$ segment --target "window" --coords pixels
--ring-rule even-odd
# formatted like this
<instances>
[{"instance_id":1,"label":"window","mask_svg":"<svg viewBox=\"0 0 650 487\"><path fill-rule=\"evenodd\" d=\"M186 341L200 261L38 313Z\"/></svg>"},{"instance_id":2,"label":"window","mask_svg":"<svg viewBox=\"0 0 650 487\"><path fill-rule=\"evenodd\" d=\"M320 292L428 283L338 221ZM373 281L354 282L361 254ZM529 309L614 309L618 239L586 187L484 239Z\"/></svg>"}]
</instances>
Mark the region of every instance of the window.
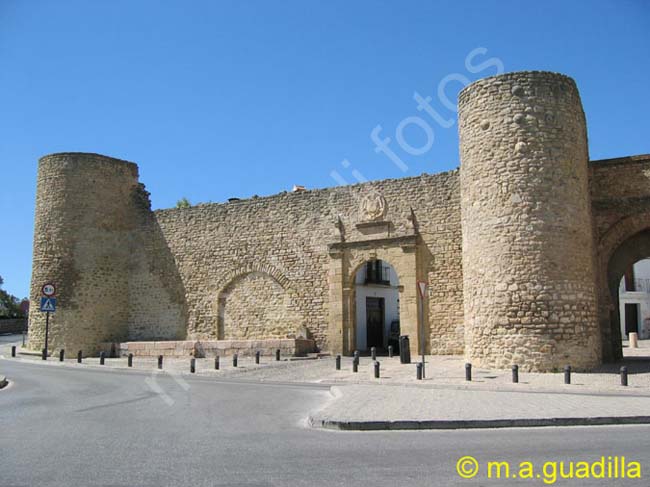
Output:
<instances>
[{"instance_id":1,"label":"window","mask_svg":"<svg viewBox=\"0 0 650 487\"><path fill-rule=\"evenodd\" d=\"M365 284L373 284L390 285L390 268L384 264L382 260L374 260L366 263L366 275Z\"/></svg>"}]
</instances>

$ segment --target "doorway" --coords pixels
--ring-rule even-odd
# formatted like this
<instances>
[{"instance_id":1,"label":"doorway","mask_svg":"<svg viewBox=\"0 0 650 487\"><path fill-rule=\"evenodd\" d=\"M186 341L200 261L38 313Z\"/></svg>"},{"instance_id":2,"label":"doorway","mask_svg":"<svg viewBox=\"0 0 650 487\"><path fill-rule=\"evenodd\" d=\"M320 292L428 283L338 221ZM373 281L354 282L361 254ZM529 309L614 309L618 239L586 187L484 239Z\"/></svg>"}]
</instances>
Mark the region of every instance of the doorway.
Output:
<instances>
[{"instance_id":1,"label":"doorway","mask_svg":"<svg viewBox=\"0 0 650 487\"><path fill-rule=\"evenodd\" d=\"M624 332L629 338L629 334L633 332L638 333L639 303L625 303L625 316L624 320L625 328Z\"/></svg>"},{"instance_id":2,"label":"doorway","mask_svg":"<svg viewBox=\"0 0 650 487\"><path fill-rule=\"evenodd\" d=\"M375 347L378 348L383 348L383 331L385 319L385 302L384 298L372 297L366 297L366 326L367 336L366 338L367 348Z\"/></svg>"},{"instance_id":3,"label":"doorway","mask_svg":"<svg viewBox=\"0 0 650 487\"><path fill-rule=\"evenodd\" d=\"M399 283L396 271L388 262L378 259L373 259L366 262L357 269L355 276L355 334L354 349L361 351L367 351L374 347L380 350L385 350L390 344L397 345L392 335L393 328L399 335L400 306Z\"/></svg>"}]
</instances>

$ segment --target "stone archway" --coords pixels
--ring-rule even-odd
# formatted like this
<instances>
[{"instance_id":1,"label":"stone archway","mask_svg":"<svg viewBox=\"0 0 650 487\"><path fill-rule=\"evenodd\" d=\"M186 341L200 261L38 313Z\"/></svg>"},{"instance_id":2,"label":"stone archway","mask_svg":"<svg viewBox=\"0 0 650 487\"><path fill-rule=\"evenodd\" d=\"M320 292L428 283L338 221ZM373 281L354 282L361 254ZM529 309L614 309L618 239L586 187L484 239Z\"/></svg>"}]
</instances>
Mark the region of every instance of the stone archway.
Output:
<instances>
[{"instance_id":1,"label":"stone archway","mask_svg":"<svg viewBox=\"0 0 650 487\"><path fill-rule=\"evenodd\" d=\"M278 272L266 266L247 266L229 274L220 286L216 304L217 312L217 324L216 335L219 340L238 339L244 340L284 338L295 337L303 324L300 313L297 308L287 279Z\"/></svg>"},{"instance_id":2,"label":"stone archway","mask_svg":"<svg viewBox=\"0 0 650 487\"><path fill-rule=\"evenodd\" d=\"M368 261L378 259L390 263L397 274L399 281L400 321L401 334L409 335L412 355L419 353L419 326L426 327L427 316L421 326L418 322L417 279L424 277L418 275L417 254L417 236L408 236L356 242L340 242L329 246L330 259L329 282L330 291L329 296L330 316L328 340L328 348L335 352L351 355L355 348L355 329L356 311L354 282L357 271Z\"/></svg>"},{"instance_id":3,"label":"stone archway","mask_svg":"<svg viewBox=\"0 0 650 487\"><path fill-rule=\"evenodd\" d=\"M607 360L617 360L622 358L622 340L620 322L619 297L619 283L626 270L636 262L644 258L650 257L650 228L646 228L630 237L619 245L612 253L607 262L606 279L606 289L601 292L603 303L601 319L603 347L604 355Z\"/></svg>"},{"instance_id":4,"label":"stone archway","mask_svg":"<svg viewBox=\"0 0 650 487\"><path fill-rule=\"evenodd\" d=\"M599 295L599 316L603 361L608 362L619 360L622 356L622 349L618 313L618 299L613 299L610 283L614 281L616 272L610 272L610 262L617 251L620 255L619 259L623 259L623 255L626 253L624 245L635 236L650 228L650 212L642 211L621 219L607 229L599 239L597 250L599 271L598 275Z\"/></svg>"}]
</instances>

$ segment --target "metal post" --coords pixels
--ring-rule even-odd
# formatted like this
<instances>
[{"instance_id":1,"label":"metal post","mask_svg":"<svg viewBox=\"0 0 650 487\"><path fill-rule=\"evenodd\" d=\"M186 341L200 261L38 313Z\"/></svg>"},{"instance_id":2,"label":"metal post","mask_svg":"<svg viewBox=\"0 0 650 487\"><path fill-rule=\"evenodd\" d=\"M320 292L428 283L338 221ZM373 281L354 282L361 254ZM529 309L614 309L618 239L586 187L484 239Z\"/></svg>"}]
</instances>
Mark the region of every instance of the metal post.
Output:
<instances>
[{"instance_id":1,"label":"metal post","mask_svg":"<svg viewBox=\"0 0 650 487\"><path fill-rule=\"evenodd\" d=\"M191 373L195 373L196 369L196 359L194 358L192 358L190 362L190 371Z\"/></svg>"},{"instance_id":2,"label":"metal post","mask_svg":"<svg viewBox=\"0 0 650 487\"><path fill-rule=\"evenodd\" d=\"M465 366L465 377L466 381L471 381L472 379L472 367L471 363L466 363Z\"/></svg>"},{"instance_id":3,"label":"metal post","mask_svg":"<svg viewBox=\"0 0 650 487\"><path fill-rule=\"evenodd\" d=\"M360 354L358 350L355 350L353 353L353 359L357 361L359 361Z\"/></svg>"},{"instance_id":4,"label":"metal post","mask_svg":"<svg viewBox=\"0 0 650 487\"><path fill-rule=\"evenodd\" d=\"M336 358L336 370L341 370L341 355L337 355Z\"/></svg>"},{"instance_id":5,"label":"metal post","mask_svg":"<svg viewBox=\"0 0 650 487\"><path fill-rule=\"evenodd\" d=\"M376 378L380 378L380 363L379 361L375 361L374 364L374 377Z\"/></svg>"},{"instance_id":6,"label":"metal post","mask_svg":"<svg viewBox=\"0 0 650 487\"><path fill-rule=\"evenodd\" d=\"M81 350L79 350L77 356L77 361L78 363L82 363L82 359L83 355Z\"/></svg>"},{"instance_id":7,"label":"metal post","mask_svg":"<svg viewBox=\"0 0 650 487\"><path fill-rule=\"evenodd\" d=\"M519 381L519 376L518 369L519 371L518 364L517 366L516 364L512 366L512 382L514 383L518 383Z\"/></svg>"},{"instance_id":8,"label":"metal post","mask_svg":"<svg viewBox=\"0 0 650 487\"><path fill-rule=\"evenodd\" d=\"M27 330L23 330L22 335L22 345L23 349L25 347L26 331Z\"/></svg>"},{"instance_id":9,"label":"metal post","mask_svg":"<svg viewBox=\"0 0 650 487\"><path fill-rule=\"evenodd\" d=\"M216 358L215 359L214 366L215 370L219 370L220 366L220 359L218 355L214 357Z\"/></svg>"},{"instance_id":10,"label":"metal post","mask_svg":"<svg viewBox=\"0 0 650 487\"><path fill-rule=\"evenodd\" d=\"M422 380L422 363L416 363L416 379L418 380Z\"/></svg>"},{"instance_id":11,"label":"metal post","mask_svg":"<svg viewBox=\"0 0 650 487\"><path fill-rule=\"evenodd\" d=\"M233 367L237 367L238 361L238 355L236 354L234 354L232 358L232 363Z\"/></svg>"},{"instance_id":12,"label":"metal post","mask_svg":"<svg viewBox=\"0 0 650 487\"><path fill-rule=\"evenodd\" d=\"M626 366L622 366L620 369L620 373L621 383L622 386L628 386L628 370Z\"/></svg>"},{"instance_id":13,"label":"metal post","mask_svg":"<svg viewBox=\"0 0 650 487\"><path fill-rule=\"evenodd\" d=\"M394 346L390 345L388 347L388 357L391 358L393 357L393 347Z\"/></svg>"},{"instance_id":14,"label":"metal post","mask_svg":"<svg viewBox=\"0 0 650 487\"><path fill-rule=\"evenodd\" d=\"M16 357L16 346L12 346L11 349L11 355L12 357Z\"/></svg>"},{"instance_id":15,"label":"metal post","mask_svg":"<svg viewBox=\"0 0 650 487\"><path fill-rule=\"evenodd\" d=\"M419 305L418 309L419 315L419 319L420 337L419 337L421 357L422 371L422 376L423 380L426 376L425 369L425 349L424 316L424 300L420 293L418 288L418 293L419 297L418 301Z\"/></svg>"},{"instance_id":16,"label":"metal post","mask_svg":"<svg viewBox=\"0 0 650 487\"><path fill-rule=\"evenodd\" d=\"M63 349L61 349L59 355L59 361L62 362L64 361L65 355L65 350Z\"/></svg>"},{"instance_id":17,"label":"metal post","mask_svg":"<svg viewBox=\"0 0 650 487\"><path fill-rule=\"evenodd\" d=\"M102 351L100 353L100 365L104 365L105 363L105 353L106 352Z\"/></svg>"},{"instance_id":18,"label":"metal post","mask_svg":"<svg viewBox=\"0 0 650 487\"><path fill-rule=\"evenodd\" d=\"M132 367L133 365L133 354L131 353L130 352L128 356L127 363L128 367Z\"/></svg>"},{"instance_id":19,"label":"metal post","mask_svg":"<svg viewBox=\"0 0 650 487\"><path fill-rule=\"evenodd\" d=\"M258 364L260 363L260 351L256 351L255 356L255 363Z\"/></svg>"},{"instance_id":20,"label":"metal post","mask_svg":"<svg viewBox=\"0 0 650 487\"><path fill-rule=\"evenodd\" d=\"M280 349L276 349L275 355L275 359L276 361L280 361L281 357L281 351Z\"/></svg>"},{"instance_id":21,"label":"metal post","mask_svg":"<svg viewBox=\"0 0 650 487\"><path fill-rule=\"evenodd\" d=\"M570 365L566 365L564 368L564 384L571 384L571 370L572 370Z\"/></svg>"},{"instance_id":22,"label":"metal post","mask_svg":"<svg viewBox=\"0 0 650 487\"><path fill-rule=\"evenodd\" d=\"M159 355L158 358L158 369L163 369L163 355Z\"/></svg>"},{"instance_id":23,"label":"metal post","mask_svg":"<svg viewBox=\"0 0 650 487\"><path fill-rule=\"evenodd\" d=\"M352 371L355 373L359 372L358 371L358 365L359 363L357 359L353 359L353 366Z\"/></svg>"},{"instance_id":24,"label":"metal post","mask_svg":"<svg viewBox=\"0 0 650 487\"><path fill-rule=\"evenodd\" d=\"M48 348L49 327L49 319L50 311L46 312L46 321L45 338L43 356L43 360L47 360Z\"/></svg>"},{"instance_id":25,"label":"metal post","mask_svg":"<svg viewBox=\"0 0 650 487\"><path fill-rule=\"evenodd\" d=\"M374 361L376 361L376 347L372 346L374 347L371 347L371 359Z\"/></svg>"}]
</instances>

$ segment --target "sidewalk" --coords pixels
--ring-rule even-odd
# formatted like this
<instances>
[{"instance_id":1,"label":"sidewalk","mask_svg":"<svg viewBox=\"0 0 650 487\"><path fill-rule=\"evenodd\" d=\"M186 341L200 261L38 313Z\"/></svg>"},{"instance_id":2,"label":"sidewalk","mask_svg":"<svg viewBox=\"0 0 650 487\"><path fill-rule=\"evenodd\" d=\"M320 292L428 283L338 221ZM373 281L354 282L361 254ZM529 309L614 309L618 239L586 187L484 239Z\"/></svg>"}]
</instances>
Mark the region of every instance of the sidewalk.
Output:
<instances>
[{"instance_id":1,"label":"sidewalk","mask_svg":"<svg viewBox=\"0 0 650 487\"><path fill-rule=\"evenodd\" d=\"M650 390L648 396L581 394L574 394L565 392L545 393L425 388L408 386L354 386L336 386L331 389L334 397L323 409L311 414L308 421L311 426L345 430L439 429L520 427L543 426L624 424L650 424Z\"/></svg>"}]
</instances>

